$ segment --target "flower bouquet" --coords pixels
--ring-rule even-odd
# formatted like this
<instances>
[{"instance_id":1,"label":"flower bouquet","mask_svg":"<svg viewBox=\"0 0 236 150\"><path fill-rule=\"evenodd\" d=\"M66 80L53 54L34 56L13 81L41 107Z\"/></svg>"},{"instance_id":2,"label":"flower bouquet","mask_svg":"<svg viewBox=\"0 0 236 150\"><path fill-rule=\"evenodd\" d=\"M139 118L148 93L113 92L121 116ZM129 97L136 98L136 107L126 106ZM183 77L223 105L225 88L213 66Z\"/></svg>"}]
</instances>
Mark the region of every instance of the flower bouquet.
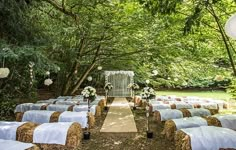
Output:
<instances>
[{"instance_id":1,"label":"flower bouquet","mask_svg":"<svg viewBox=\"0 0 236 150\"><path fill-rule=\"evenodd\" d=\"M86 86L88 87L85 87L81 93L84 97L85 99L94 100L96 97L96 89L90 86Z\"/></svg>"},{"instance_id":2,"label":"flower bouquet","mask_svg":"<svg viewBox=\"0 0 236 150\"><path fill-rule=\"evenodd\" d=\"M143 90L142 94L142 98L145 98L147 103L146 107L146 111L147 125L147 132L146 130L147 134L147 138L153 138L153 133L154 132L150 131L149 124L149 99L155 97L155 92L153 88L149 87L144 87Z\"/></svg>"},{"instance_id":3,"label":"flower bouquet","mask_svg":"<svg viewBox=\"0 0 236 150\"><path fill-rule=\"evenodd\" d=\"M148 99L155 97L155 92L153 88L149 87L144 87L143 90L142 94L141 94L143 98Z\"/></svg>"},{"instance_id":4,"label":"flower bouquet","mask_svg":"<svg viewBox=\"0 0 236 150\"><path fill-rule=\"evenodd\" d=\"M107 91L111 90L113 87L111 83L109 82L105 84L104 89Z\"/></svg>"},{"instance_id":5,"label":"flower bouquet","mask_svg":"<svg viewBox=\"0 0 236 150\"><path fill-rule=\"evenodd\" d=\"M134 90L138 90L139 89L139 85L135 83L130 83L128 86L128 88Z\"/></svg>"}]
</instances>

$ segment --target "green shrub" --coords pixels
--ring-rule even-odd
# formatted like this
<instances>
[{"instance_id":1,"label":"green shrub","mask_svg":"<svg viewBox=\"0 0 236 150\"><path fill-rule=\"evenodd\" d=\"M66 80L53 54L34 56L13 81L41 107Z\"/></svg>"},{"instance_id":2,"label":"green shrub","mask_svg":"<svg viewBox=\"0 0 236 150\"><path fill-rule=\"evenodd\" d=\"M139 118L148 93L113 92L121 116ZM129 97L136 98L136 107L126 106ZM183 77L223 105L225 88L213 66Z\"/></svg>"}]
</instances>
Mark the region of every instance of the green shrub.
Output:
<instances>
[{"instance_id":1,"label":"green shrub","mask_svg":"<svg viewBox=\"0 0 236 150\"><path fill-rule=\"evenodd\" d=\"M232 83L228 86L227 90L227 94L228 93L232 95L232 98L236 99L236 79L234 79L230 82Z\"/></svg>"},{"instance_id":2,"label":"green shrub","mask_svg":"<svg viewBox=\"0 0 236 150\"><path fill-rule=\"evenodd\" d=\"M0 101L0 109L1 107L0 112L0 120L15 120L15 118L14 111L17 104L16 102L12 101Z\"/></svg>"}]
</instances>

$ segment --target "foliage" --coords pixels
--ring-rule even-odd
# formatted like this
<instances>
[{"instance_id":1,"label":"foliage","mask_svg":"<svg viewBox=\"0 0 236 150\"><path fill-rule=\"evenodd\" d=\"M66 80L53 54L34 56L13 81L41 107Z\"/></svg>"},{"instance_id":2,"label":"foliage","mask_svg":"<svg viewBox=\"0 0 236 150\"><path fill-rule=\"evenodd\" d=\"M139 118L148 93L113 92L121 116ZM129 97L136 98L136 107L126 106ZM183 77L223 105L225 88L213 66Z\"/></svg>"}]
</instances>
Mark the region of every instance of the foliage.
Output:
<instances>
[{"instance_id":1,"label":"foliage","mask_svg":"<svg viewBox=\"0 0 236 150\"><path fill-rule=\"evenodd\" d=\"M159 0L161 1L149 0L128 1L104 0L78 1L74 0L60 1L58 0L24 1L5 0L0 2L0 19L4 21L0 23L0 37L2 41L0 43L0 59L5 58L5 66L10 68L11 73L8 79L0 79L0 97L5 97L5 99L11 99L14 97L32 97L36 89L43 86L43 82L46 76L45 72L50 70L54 88L58 95L69 95L76 94L78 89L87 85L86 76L92 76L95 80L91 82L96 86L103 87L104 79L102 72L97 70L97 66L102 66L104 70L133 70L135 73L135 82L141 86L145 86L144 80L149 79L154 88L162 87L173 88L225 88L230 82L232 77L231 70L232 64L228 62L227 53L220 36L219 29L213 16L211 6L213 7L216 14L221 17L219 21L222 24L232 12L234 4L229 1L207 1ZM34 62L33 73L33 84L30 75L28 66L29 62ZM216 75L224 76L224 80L220 81L214 80ZM231 53L234 53L233 48L235 44L231 43ZM2 51L3 48L9 48L9 52ZM153 70L157 70L158 74L152 74Z\"/></svg>"},{"instance_id":2,"label":"foliage","mask_svg":"<svg viewBox=\"0 0 236 150\"><path fill-rule=\"evenodd\" d=\"M0 79L0 98L6 100L17 98L30 97L28 98L35 99L36 97L36 90L38 86L37 76L43 76L47 70L56 70L56 65L45 57L41 52L41 48L36 48L29 46L26 45L21 47L19 46L10 45L3 41L0 41L0 66L4 66L9 68L10 70L10 75L6 78ZM35 64L32 69L33 69L33 73L31 77L30 70L31 69L29 66L30 62L32 62Z\"/></svg>"},{"instance_id":3,"label":"foliage","mask_svg":"<svg viewBox=\"0 0 236 150\"><path fill-rule=\"evenodd\" d=\"M14 120L15 115L14 112L15 108L17 104L13 101L5 101L1 100L0 103L0 109L1 107L0 114L0 120Z\"/></svg>"},{"instance_id":4,"label":"foliage","mask_svg":"<svg viewBox=\"0 0 236 150\"><path fill-rule=\"evenodd\" d=\"M236 79L233 79L230 85L227 89L227 94L228 92L231 96L232 94L232 98L236 99Z\"/></svg>"}]
</instances>

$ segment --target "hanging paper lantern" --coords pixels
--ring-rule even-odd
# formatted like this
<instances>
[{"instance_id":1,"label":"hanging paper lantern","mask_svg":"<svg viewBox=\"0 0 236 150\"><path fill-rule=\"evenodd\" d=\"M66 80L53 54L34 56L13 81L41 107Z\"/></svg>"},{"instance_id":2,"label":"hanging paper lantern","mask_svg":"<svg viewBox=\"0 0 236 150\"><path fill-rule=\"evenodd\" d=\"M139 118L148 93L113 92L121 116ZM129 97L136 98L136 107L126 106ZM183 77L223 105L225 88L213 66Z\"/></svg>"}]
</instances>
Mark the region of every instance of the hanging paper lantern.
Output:
<instances>
[{"instance_id":1,"label":"hanging paper lantern","mask_svg":"<svg viewBox=\"0 0 236 150\"><path fill-rule=\"evenodd\" d=\"M45 80L44 83L47 87L48 86L52 84L53 83L52 79L49 78Z\"/></svg>"},{"instance_id":2,"label":"hanging paper lantern","mask_svg":"<svg viewBox=\"0 0 236 150\"><path fill-rule=\"evenodd\" d=\"M236 39L236 14L235 14L229 18L225 25L225 31L228 36L234 39Z\"/></svg>"},{"instance_id":3,"label":"hanging paper lantern","mask_svg":"<svg viewBox=\"0 0 236 150\"><path fill-rule=\"evenodd\" d=\"M102 66L98 66L97 68L98 70L102 70Z\"/></svg>"},{"instance_id":4,"label":"hanging paper lantern","mask_svg":"<svg viewBox=\"0 0 236 150\"><path fill-rule=\"evenodd\" d=\"M88 76L87 80L90 81L92 81L92 77L90 76Z\"/></svg>"},{"instance_id":5,"label":"hanging paper lantern","mask_svg":"<svg viewBox=\"0 0 236 150\"><path fill-rule=\"evenodd\" d=\"M5 78L9 75L10 71L8 68L0 68L0 78Z\"/></svg>"},{"instance_id":6,"label":"hanging paper lantern","mask_svg":"<svg viewBox=\"0 0 236 150\"><path fill-rule=\"evenodd\" d=\"M49 75L50 75L50 72L49 71L45 71L47 72L44 74Z\"/></svg>"}]
</instances>

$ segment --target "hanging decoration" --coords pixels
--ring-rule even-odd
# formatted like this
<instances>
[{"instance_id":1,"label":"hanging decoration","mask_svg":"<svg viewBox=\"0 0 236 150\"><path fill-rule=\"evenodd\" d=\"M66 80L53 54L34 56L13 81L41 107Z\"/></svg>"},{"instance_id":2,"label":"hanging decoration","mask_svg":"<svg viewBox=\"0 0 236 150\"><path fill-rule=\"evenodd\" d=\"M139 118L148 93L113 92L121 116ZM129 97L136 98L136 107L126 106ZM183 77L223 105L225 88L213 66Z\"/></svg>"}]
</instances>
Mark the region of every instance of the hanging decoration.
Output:
<instances>
[{"instance_id":1,"label":"hanging decoration","mask_svg":"<svg viewBox=\"0 0 236 150\"><path fill-rule=\"evenodd\" d=\"M4 78L8 77L8 76L10 72L9 68L0 68L0 78Z\"/></svg>"},{"instance_id":2,"label":"hanging decoration","mask_svg":"<svg viewBox=\"0 0 236 150\"><path fill-rule=\"evenodd\" d=\"M31 82L30 80L30 85L33 85L33 77L34 79L33 72L33 66L35 65L34 62L29 62L30 76Z\"/></svg>"},{"instance_id":3,"label":"hanging decoration","mask_svg":"<svg viewBox=\"0 0 236 150\"><path fill-rule=\"evenodd\" d=\"M0 78L4 78L8 77L8 76L10 72L9 68L8 68L4 66L5 64L5 58L3 55L2 64L2 68L0 68ZM3 48L3 50L4 52L9 50L9 48Z\"/></svg>"},{"instance_id":4,"label":"hanging decoration","mask_svg":"<svg viewBox=\"0 0 236 150\"><path fill-rule=\"evenodd\" d=\"M87 79L88 81L92 81L93 77L92 79L92 76L88 76Z\"/></svg>"},{"instance_id":5,"label":"hanging decoration","mask_svg":"<svg viewBox=\"0 0 236 150\"><path fill-rule=\"evenodd\" d=\"M45 80L44 83L47 87L48 86L52 84L53 83L52 79L49 78Z\"/></svg>"},{"instance_id":6,"label":"hanging decoration","mask_svg":"<svg viewBox=\"0 0 236 150\"><path fill-rule=\"evenodd\" d=\"M102 66L98 66L97 68L98 70L102 70Z\"/></svg>"},{"instance_id":7,"label":"hanging decoration","mask_svg":"<svg viewBox=\"0 0 236 150\"><path fill-rule=\"evenodd\" d=\"M236 14L234 14L234 15L230 17L227 21L225 25L225 31L228 36L236 40Z\"/></svg>"}]
</instances>

